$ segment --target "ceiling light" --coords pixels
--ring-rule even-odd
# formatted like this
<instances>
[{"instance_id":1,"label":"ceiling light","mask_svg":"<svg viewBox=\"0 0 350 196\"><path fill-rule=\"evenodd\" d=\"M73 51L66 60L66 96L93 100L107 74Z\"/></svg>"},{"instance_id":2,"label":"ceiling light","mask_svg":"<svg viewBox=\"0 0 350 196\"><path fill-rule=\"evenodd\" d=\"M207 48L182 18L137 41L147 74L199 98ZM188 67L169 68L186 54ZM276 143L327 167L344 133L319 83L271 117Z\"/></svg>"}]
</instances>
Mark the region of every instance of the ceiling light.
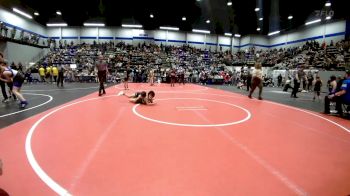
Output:
<instances>
[{"instance_id":1,"label":"ceiling light","mask_svg":"<svg viewBox=\"0 0 350 196\"><path fill-rule=\"evenodd\" d=\"M330 7L331 5L331 3L330 2L326 2L325 5L326 7Z\"/></svg>"},{"instance_id":2,"label":"ceiling light","mask_svg":"<svg viewBox=\"0 0 350 196\"><path fill-rule=\"evenodd\" d=\"M160 29L164 30L168 30L179 31L179 28L177 27L167 27L161 26Z\"/></svg>"},{"instance_id":3,"label":"ceiling light","mask_svg":"<svg viewBox=\"0 0 350 196\"><path fill-rule=\"evenodd\" d=\"M326 20L330 20L331 18L331 16L327 16L326 19Z\"/></svg>"},{"instance_id":4,"label":"ceiling light","mask_svg":"<svg viewBox=\"0 0 350 196\"><path fill-rule=\"evenodd\" d=\"M206 23L209 24L210 22L210 20L206 20Z\"/></svg>"},{"instance_id":5,"label":"ceiling light","mask_svg":"<svg viewBox=\"0 0 350 196\"><path fill-rule=\"evenodd\" d=\"M62 15L61 11L56 11L57 16L58 15Z\"/></svg>"},{"instance_id":6,"label":"ceiling light","mask_svg":"<svg viewBox=\"0 0 350 196\"><path fill-rule=\"evenodd\" d=\"M279 34L281 32L279 31L276 31L268 33L268 36L273 36L271 35Z\"/></svg>"},{"instance_id":7,"label":"ceiling light","mask_svg":"<svg viewBox=\"0 0 350 196\"><path fill-rule=\"evenodd\" d=\"M182 21L186 21L186 17L182 17Z\"/></svg>"},{"instance_id":8,"label":"ceiling light","mask_svg":"<svg viewBox=\"0 0 350 196\"><path fill-rule=\"evenodd\" d=\"M13 11L17 13L30 19L34 18L30 15L22 11L17 9L18 8L13 8Z\"/></svg>"},{"instance_id":9,"label":"ceiling light","mask_svg":"<svg viewBox=\"0 0 350 196\"><path fill-rule=\"evenodd\" d=\"M260 8L255 8L256 13L257 12L260 11Z\"/></svg>"},{"instance_id":10,"label":"ceiling light","mask_svg":"<svg viewBox=\"0 0 350 196\"><path fill-rule=\"evenodd\" d=\"M316 19L318 20L309 21L311 22L306 22L305 25L308 25L316 23L321 22L321 19Z\"/></svg>"},{"instance_id":11,"label":"ceiling light","mask_svg":"<svg viewBox=\"0 0 350 196\"><path fill-rule=\"evenodd\" d=\"M240 34L236 34L233 36L237 37L241 37L241 35Z\"/></svg>"},{"instance_id":12,"label":"ceiling light","mask_svg":"<svg viewBox=\"0 0 350 196\"><path fill-rule=\"evenodd\" d=\"M232 36L232 33L225 33L225 36Z\"/></svg>"},{"instance_id":13,"label":"ceiling light","mask_svg":"<svg viewBox=\"0 0 350 196\"><path fill-rule=\"evenodd\" d=\"M257 28L257 31L260 31L261 29L262 28Z\"/></svg>"},{"instance_id":14,"label":"ceiling light","mask_svg":"<svg viewBox=\"0 0 350 196\"><path fill-rule=\"evenodd\" d=\"M150 14L150 18L154 18L154 15L152 14Z\"/></svg>"},{"instance_id":15,"label":"ceiling light","mask_svg":"<svg viewBox=\"0 0 350 196\"><path fill-rule=\"evenodd\" d=\"M288 20L290 20L294 18L292 17L294 16L290 15L288 16Z\"/></svg>"},{"instance_id":16,"label":"ceiling light","mask_svg":"<svg viewBox=\"0 0 350 196\"><path fill-rule=\"evenodd\" d=\"M87 26L89 26L92 27L90 26L95 27L103 27L106 25L103 23L85 23L82 25Z\"/></svg>"},{"instance_id":17,"label":"ceiling light","mask_svg":"<svg viewBox=\"0 0 350 196\"><path fill-rule=\"evenodd\" d=\"M126 24L122 24L122 27L131 28L142 28L142 25L134 25Z\"/></svg>"},{"instance_id":18,"label":"ceiling light","mask_svg":"<svg viewBox=\"0 0 350 196\"><path fill-rule=\"evenodd\" d=\"M232 6L232 1L228 1L227 4L227 6Z\"/></svg>"},{"instance_id":19,"label":"ceiling light","mask_svg":"<svg viewBox=\"0 0 350 196\"><path fill-rule=\"evenodd\" d=\"M193 29L192 32L201 33L211 34L210 33L210 31L206 30Z\"/></svg>"},{"instance_id":20,"label":"ceiling light","mask_svg":"<svg viewBox=\"0 0 350 196\"><path fill-rule=\"evenodd\" d=\"M51 27L63 27L68 26L67 23L47 23L46 26Z\"/></svg>"},{"instance_id":21,"label":"ceiling light","mask_svg":"<svg viewBox=\"0 0 350 196\"><path fill-rule=\"evenodd\" d=\"M38 12L34 12L35 17L36 16L39 16L39 13Z\"/></svg>"},{"instance_id":22,"label":"ceiling light","mask_svg":"<svg viewBox=\"0 0 350 196\"><path fill-rule=\"evenodd\" d=\"M262 21L263 20L262 16L260 19L259 17L259 21Z\"/></svg>"}]
</instances>

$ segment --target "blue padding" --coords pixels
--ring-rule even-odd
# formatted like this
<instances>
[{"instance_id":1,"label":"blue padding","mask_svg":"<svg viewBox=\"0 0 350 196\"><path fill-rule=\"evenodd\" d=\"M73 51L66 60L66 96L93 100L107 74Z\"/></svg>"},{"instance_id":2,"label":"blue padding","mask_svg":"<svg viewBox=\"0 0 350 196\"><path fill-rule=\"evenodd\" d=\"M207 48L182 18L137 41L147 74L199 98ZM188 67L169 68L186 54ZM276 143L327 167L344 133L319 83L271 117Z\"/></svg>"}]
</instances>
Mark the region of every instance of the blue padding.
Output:
<instances>
[{"instance_id":1,"label":"blue padding","mask_svg":"<svg viewBox=\"0 0 350 196\"><path fill-rule=\"evenodd\" d=\"M231 47L231 45L225 44L219 44L219 46L227 47Z\"/></svg>"},{"instance_id":2,"label":"blue padding","mask_svg":"<svg viewBox=\"0 0 350 196\"><path fill-rule=\"evenodd\" d=\"M77 37L71 36L73 37L68 36L66 37L62 37L62 39L79 39L79 37Z\"/></svg>"},{"instance_id":3,"label":"blue padding","mask_svg":"<svg viewBox=\"0 0 350 196\"><path fill-rule=\"evenodd\" d=\"M60 39L60 37L48 37L51 39Z\"/></svg>"},{"instance_id":4,"label":"blue padding","mask_svg":"<svg viewBox=\"0 0 350 196\"><path fill-rule=\"evenodd\" d=\"M325 37L331 37L344 35L347 33L345 32L341 32L337 33L329 34L325 35Z\"/></svg>"},{"instance_id":5,"label":"blue padding","mask_svg":"<svg viewBox=\"0 0 350 196\"><path fill-rule=\"evenodd\" d=\"M216 43L209 43L209 42L205 44L215 46L218 44Z\"/></svg>"},{"instance_id":6,"label":"blue padding","mask_svg":"<svg viewBox=\"0 0 350 196\"><path fill-rule=\"evenodd\" d=\"M186 41L180 40L168 40L168 42L181 43L186 43Z\"/></svg>"},{"instance_id":7,"label":"blue padding","mask_svg":"<svg viewBox=\"0 0 350 196\"><path fill-rule=\"evenodd\" d=\"M164 39L153 39L156 41L162 42L166 42L166 40Z\"/></svg>"},{"instance_id":8,"label":"blue padding","mask_svg":"<svg viewBox=\"0 0 350 196\"><path fill-rule=\"evenodd\" d=\"M267 45L257 44L252 44L255 46L260 47L264 47L269 48L271 46Z\"/></svg>"},{"instance_id":9,"label":"blue padding","mask_svg":"<svg viewBox=\"0 0 350 196\"><path fill-rule=\"evenodd\" d=\"M292 42L287 42L287 44L292 44L301 42L305 42L311 40L321 39L324 37L322 36L313 36L315 37L306 38L298 40L290 41Z\"/></svg>"},{"instance_id":10,"label":"blue padding","mask_svg":"<svg viewBox=\"0 0 350 196\"><path fill-rule=\"evenodd\" d=\"M280 46L285 45L285 43L277 43L279 44L275 44L268 46L268 48Z\"/></svg>"},{"instance_id":11,"label":"blue padding","mask_svg":"<svg viewBox=\"0 0 350 196\"><path fill-rule=\"evenodd\" d=\"M252 44L245 44L243 45L238 46L240 47L245 47L250 45Z\"/></svg>"},{"instance_id":12,"label":"blue padding","mask_svg":"<svg viewBox=\"0 0 350 196\"><path fill-rule=\"evenodd\" d=\"M133 38L123 37L115 37L115 39L122 40L133 40Z\"/></svg>"},{"instance_id":13,"label":"blue padding","mask_svg":"<svg viewBox=\"0 0 350 196\"><path fill-rule=\"evenodd\" d=\"M81 36L80 39L97 39L97 37L91 36Z\"/></svg>"},{"instance_id":14,"label":"blue padding","mask_svg":"<svg viewBox=\"0 0 350 196\"><path fill-rule=\"evenodd\" d=\"M115 38L113 37L99 37L99 39L113 40Z\"/></svg>"},{"instance_id":15,"label":"blue padding","mask_svg":"<svg viewBox=\"0 0 350 196\"><path fill-rule=\"evenodd\" d=\"M204 42L200 42L188 41L189 44L197 44L204 45Z\"/></svg>"}]
</instances>

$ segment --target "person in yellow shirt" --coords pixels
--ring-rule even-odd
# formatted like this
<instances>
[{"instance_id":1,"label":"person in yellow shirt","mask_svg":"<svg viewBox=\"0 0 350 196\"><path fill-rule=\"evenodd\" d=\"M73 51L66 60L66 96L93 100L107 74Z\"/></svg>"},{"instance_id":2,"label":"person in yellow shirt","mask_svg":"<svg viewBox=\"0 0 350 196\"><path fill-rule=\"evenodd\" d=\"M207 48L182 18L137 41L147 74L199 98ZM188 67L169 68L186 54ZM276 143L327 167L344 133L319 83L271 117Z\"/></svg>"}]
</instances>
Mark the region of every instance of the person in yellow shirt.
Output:
<instances>
[{"instance_id":1,"label":"person in yellow shirt","mask_svg":"<svg viewBox=\"0 0 350 196\"><path fill-rule=\"evenodd\" d=\"M52 82L52 68L51 70L52 66L50 66L52 65L46 67L46 77L50 82L51 84Z\"/></svg>"},{"instance_id":2,"label":"person in yellow shirt","mask_svg":"<svg viewBox=\"0 0 350 196\"><path fill-rule=\"evenodd\" d=\"M41 82L45 82L45 70L43 66L41 65L38 71L39 71L40 79L41 77Z\"/></svg>"},{"instance_id":3,"label":"person in yellow shirt","mask_svg":"<svg viewBox=\"0 0 350 196\"><path fill-rule=\"evenodd\" d=\"M58 68L54 65L52 68L52 73L55 84L56 83L58 75Z\"/></svg>"}]
</instances>

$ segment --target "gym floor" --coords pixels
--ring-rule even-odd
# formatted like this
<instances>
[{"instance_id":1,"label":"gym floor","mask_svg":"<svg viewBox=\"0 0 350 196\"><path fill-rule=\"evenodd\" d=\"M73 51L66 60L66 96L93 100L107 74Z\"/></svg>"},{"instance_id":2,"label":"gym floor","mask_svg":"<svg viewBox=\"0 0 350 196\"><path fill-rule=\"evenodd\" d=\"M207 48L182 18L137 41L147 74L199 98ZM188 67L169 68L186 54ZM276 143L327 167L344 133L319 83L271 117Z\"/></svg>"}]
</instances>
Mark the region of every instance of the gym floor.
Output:
<instances>
[{"instance_id":1,"label":"gym floor","mask_svg":"<svg viewBox=\"0 0 350 196\"><path fill-rule=\"evenodd\" d=\"M30 103L26 111L19 110L14 103L3 104L0 115L0 156L4 163L3 174L0 178L0 189L11 195L167 195L336 195L350 195L350 121L321 114L323 102L312 102L312 94L300 93L298 99L291 99L289 93L283 93L279 88L264 88L263 101L247 98L245 91L229 86L202 86L190 84L178 85L172 88L167 83L151 87L146 84L129 84L130 92L141 90L155 90L157 104L153 106L140 106L129 103L126 97L116 95L123 89L121 85L110 85L107 90L107 96L97 97L97 84L66 84L65 89L58 89L53 85L46 84L26 85L24 91Z\"/></svg>"}]
</instances>

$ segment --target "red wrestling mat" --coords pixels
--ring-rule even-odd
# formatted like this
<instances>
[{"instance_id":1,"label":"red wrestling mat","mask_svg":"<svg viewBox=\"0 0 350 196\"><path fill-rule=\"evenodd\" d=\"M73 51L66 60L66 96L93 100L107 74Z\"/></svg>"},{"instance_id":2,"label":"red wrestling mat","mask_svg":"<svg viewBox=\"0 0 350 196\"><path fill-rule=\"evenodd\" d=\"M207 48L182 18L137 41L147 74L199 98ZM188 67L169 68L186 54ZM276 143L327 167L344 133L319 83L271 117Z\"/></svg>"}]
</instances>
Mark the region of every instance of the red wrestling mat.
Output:
<instances>
[{"instance_id":1,"label":"red wrestling mat","mask_svg":"<svg viewBox=\"0 0 350 196\"><path fill-rule=\"evenodd\" d=\"M189 84L172 88L166 84L150 87L146 84L129 84L129 88L136 90L155 90L157 104L153 106L139 106L129 103L126 97L117 95L123 84L107 89L107 96L97 98L97 93L79 99L8 127L0 131L0 157L4 163L4 172L0 179L0 188L12 195L97 195L138 195L142 196L169 195L212 195L216 196L251 195L350 195L350 125L348 121L266 101L252 100L244 96L232 93Z\"/></svg>"}]
</instances>

